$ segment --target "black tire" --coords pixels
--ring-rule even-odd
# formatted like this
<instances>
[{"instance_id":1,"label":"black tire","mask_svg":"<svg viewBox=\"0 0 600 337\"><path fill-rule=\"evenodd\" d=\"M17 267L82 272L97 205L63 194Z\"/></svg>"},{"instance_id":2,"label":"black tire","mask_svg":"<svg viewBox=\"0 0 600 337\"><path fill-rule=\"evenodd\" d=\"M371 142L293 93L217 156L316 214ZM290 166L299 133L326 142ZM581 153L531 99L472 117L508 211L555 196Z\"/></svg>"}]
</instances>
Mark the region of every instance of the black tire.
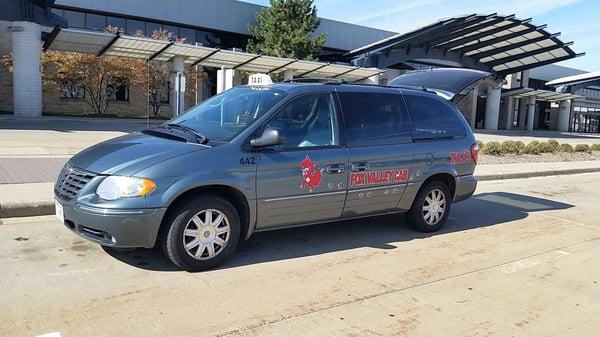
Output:
<instances>
[{"instance_id":1,"label":"black tire","mask_svg":"<svg viewBox=\"0 0 600 337\"><path fill-rule=\"evenodd\" d=\"M411 226L415 229L419 231L428 233L438 231L445 223L451 208L452 198L449 189L445 183L436 180L426 183L420 190L411 207L411 208L407 214L407 218ZM423 209L429 194L437 190L443 194L444 206L443 214L439 217L437 222L435 222L429 218L430 224L426 218L426 214Z\"/></svg>"},{"instance_id":2,"label":"black tire","mask_svg":"<svg viewBox=\"0 0 600 337\"><path fill-rule=\"evenodd\" d=\"M187 271L200 271L210 269L222 264L235 250L239 240L241 228L239 215L235 207L227 200L217 195L209 194L188 199L179 205L167 215L160 238L160 243L166 256L177 266ZM188 252L184 246L185 240L194 241L194 237L184 236L184 231L189 223L193 228L196 223L191 221L193 217L204 211L205 220L208 217L207 210L216 210L226 216L223 221L227 221L229 225L229 230L225 246L220 248L210 243L215 254L212 258L209 257L208 246L198 245L196 249L197 253L201 246L206 257L198 259L191 256L193 252ZM199 225L197 227L198 232L201 232Z\"/></svg>"}]
</instances>

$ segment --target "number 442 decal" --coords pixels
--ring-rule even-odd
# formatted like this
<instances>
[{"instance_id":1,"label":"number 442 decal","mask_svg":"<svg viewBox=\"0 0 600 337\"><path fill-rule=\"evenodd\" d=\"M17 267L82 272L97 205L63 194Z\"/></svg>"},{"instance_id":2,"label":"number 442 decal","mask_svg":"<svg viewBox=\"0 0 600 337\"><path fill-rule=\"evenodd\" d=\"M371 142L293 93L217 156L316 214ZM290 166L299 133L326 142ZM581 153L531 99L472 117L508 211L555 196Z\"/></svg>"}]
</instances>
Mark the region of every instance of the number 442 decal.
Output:
<instances>
[{"instance_id":1,"label":"number 442 decal","mask_svg":"<svg viewBox=\"0 0 600 337\"><path fill-rule=\"evenodd\" d=\"M241 159L240 157L239 164L242 165L255 165L256 163L256 158L254 157L242 157Z\"/></svg>"}]
</instances>

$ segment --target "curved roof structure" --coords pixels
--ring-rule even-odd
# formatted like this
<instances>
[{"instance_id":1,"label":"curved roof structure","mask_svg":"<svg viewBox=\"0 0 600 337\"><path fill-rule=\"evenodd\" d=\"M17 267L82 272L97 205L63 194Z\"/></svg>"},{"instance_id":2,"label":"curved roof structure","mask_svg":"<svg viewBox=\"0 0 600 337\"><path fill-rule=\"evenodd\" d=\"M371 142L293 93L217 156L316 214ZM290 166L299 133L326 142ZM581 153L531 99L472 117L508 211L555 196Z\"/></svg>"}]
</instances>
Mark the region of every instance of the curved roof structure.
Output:
<instances>
[{"instance_id":1,"label":"curved roof structure","mask_svg":"<svg viewBox=\"0 0 600 337\"><path fill-rule=\"evenodd\" d=\"M531 19L519 19L512 15L504 16L495 14L485 15L473 14L455 18L445 19L410 32L396 35L351 51L345 55L353 59L356 64L365 66L392 67L403 62L421 62L430 64L439 61L439 65L447 65L460 66L494 72L500 75L510 74L544 65L569 59L583 55L576 53L569 47L573 42L565 43L558 39L559 34L546 31L546 25L536 26L531 23Z\"/></svg>"}]
</instances>

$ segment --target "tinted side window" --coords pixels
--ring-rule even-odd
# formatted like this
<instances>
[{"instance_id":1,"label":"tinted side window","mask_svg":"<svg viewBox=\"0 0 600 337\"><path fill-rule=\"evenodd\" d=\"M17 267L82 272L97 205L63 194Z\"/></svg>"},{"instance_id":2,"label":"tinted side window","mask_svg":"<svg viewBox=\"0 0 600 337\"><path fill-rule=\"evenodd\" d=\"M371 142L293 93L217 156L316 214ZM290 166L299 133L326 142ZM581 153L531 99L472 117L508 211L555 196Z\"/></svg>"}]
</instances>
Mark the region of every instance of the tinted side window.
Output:
<instances>
[{"instance_id":1,"label":"tinted side window","mask_svg":"<svg viewBox=\"0 0 600 337\"><path fill-rule=\"evenodd\" d=\"M339 145L338 132L338 124L331 94L312 94L299 97L295 99L286 105L279 111L275 115L265 126L265 128L277 128L281 129L285 138L285 142L282 147L284 150L289 149Z\"/></svg>"},{"instance_id":2,"label":"tinted side window","mask_svg":"<svg viewBox=\"0 0 600 337\"><path fill-rule=\"evenodd\" d=\"M447 105L435 99L423 96L404 95L413 127L413 138L416 140L427 138L440 138L460 136L466 136L466 131L464 126L454 111Z\"/></svg>"},{"instance_id":3,"label":"tinted side window","mask_svg":"<svg viewBox=\"0 0 600 337\"><path fill-rule=\"evenodd\" d=\"M339 94L341 104L344 116L348 146L353 147L406 143L410 142L410 125L399 94L373 93L364 93L346 92Z\"/></svg>"}]
</instances>

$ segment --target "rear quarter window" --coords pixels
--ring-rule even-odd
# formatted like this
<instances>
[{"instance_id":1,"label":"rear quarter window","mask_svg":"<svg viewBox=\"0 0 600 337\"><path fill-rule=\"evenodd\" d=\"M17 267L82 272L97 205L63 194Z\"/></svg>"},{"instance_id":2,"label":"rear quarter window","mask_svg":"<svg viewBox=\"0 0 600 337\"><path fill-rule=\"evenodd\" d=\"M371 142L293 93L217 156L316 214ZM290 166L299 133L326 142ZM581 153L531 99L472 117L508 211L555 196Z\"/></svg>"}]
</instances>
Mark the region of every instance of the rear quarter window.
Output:
<instances>
[{"instance_id":1,"label":"rear quarter window","mask_svg":"<svg viewBox=\"0 0 600 337\"><path fill-rule=\"evenodd\" d=\"M433 139L466 136L467 131L462 121L454 109L448 104L430 97L405 94L404 96L413 128L412 133L415 140Z\"/></svg>"}]
</instances>

